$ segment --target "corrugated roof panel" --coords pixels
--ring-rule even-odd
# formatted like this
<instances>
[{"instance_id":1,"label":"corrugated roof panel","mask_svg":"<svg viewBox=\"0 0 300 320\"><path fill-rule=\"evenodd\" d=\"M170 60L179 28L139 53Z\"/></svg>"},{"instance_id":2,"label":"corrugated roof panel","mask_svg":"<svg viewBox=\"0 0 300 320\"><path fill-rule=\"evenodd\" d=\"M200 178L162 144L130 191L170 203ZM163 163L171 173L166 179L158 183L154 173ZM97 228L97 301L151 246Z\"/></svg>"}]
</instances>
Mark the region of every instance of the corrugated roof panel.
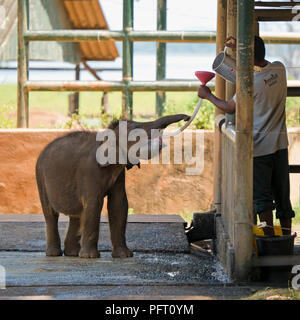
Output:
<instances>
[{"instance_id":1,"label":"corrugated roof panel","mask_svg":"<svg viewBox=\"0 0 300 320\"><path fill-rule=\"evenodd\" d=\"M35 30L70 29L109 29L98 0L82 0L78 1L70 0L32 0L30 3L30 29ZM91 60L104 60L108 61L115 60L119 55L116 47L114 41L104 41L100 42L85 42L79 43L57 42L34 42L30 43L30 60L43 60L66 61L74 63L78 63L80 59ZM17 0L0 0L0 6L4 7L5 17L4 21L0 21L0 61L17 60Z\"/></svg>"},{"instance_id":2,"label":"corrugated roof panel","mask_svg":"<svg viewBox=\"0 0 300 320\"><path fill-rule=\"evenodd\" d=\"M74 29L104 29L108 30L108 26L102 10L98 0L87 0L81 1L67 0L63 0L71 22ZM81 42L80 45L81 51L81 55L82 59L89 60L115 60L119 55L116 47L114 41L100 41L98 42Z\"/></svg>"}]
</instances>

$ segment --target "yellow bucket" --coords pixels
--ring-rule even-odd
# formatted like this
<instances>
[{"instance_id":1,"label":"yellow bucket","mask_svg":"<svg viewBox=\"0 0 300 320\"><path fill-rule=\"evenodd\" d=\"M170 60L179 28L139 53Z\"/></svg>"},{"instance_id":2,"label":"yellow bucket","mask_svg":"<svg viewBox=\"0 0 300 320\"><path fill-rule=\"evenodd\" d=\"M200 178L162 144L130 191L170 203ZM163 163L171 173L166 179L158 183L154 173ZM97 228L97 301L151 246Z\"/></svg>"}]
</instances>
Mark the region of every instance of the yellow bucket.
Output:
<instances>
[{"instance_id":1,"label":"yellow bucket","mask_svg":"<svg viewBox=\"0 0 300 320\"><path fill-rule=\"evenodd\" d=\"M264 233L263 228L258 228L258 226L256 225L254 226L253 227L253 236L254 234L253 241L253 246L255 250L257 256L257 246L255 236L264 236ZM277 236L281 236L283 235L282 230L280 225L274 225L274 234Z\"/></svg>"}]
</instances>

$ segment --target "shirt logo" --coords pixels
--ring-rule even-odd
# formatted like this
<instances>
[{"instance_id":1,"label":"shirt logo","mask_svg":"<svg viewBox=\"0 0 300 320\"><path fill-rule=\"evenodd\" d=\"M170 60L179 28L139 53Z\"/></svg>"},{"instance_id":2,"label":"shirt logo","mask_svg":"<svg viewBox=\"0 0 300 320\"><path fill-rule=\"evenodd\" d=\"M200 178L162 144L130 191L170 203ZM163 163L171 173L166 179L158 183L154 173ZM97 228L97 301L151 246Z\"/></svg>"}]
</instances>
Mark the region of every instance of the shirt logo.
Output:
<instances>
[{"instance_id":1,"label":"shirt logo","mask_svg":"<svg viewBox=\"0 0 300 320\"><path fill-rule=\"evenodd\" d=\"M268 85L270 87L274 85L279 81L277 81L278 79L278 74L271 74L271 77L268 79L264 79L264 80L265 85Z\"/></svg>"}]
</instances>

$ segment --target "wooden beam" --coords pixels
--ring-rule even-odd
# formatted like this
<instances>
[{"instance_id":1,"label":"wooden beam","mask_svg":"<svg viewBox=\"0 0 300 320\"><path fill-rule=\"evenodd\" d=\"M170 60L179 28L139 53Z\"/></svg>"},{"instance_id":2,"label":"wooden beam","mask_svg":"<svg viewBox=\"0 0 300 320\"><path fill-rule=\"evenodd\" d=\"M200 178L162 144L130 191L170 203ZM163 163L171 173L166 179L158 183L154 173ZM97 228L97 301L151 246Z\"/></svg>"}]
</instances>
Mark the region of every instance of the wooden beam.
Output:
<instances>
[{"instance_id":1,"label":"wooden beam","mask_svg":"<svg viewBox=\"0 0 300 320\"><path fill-rule=\"evenodd\" d=\"M98 76L97 72L90 67L85 60L83 60L81 61L84 66L84 68L92 74L96 80L101 81L103 80L99 77L101 76Z\"/></svg>"},{"instance_id":2,"label":"wooden beam","mask_svg":"<svg viewBox=\"0 0 300 320\"><path fill-rule=\"evenodd\" d=\"M259 1L255 1L255 6L258 7L278 8L279 7L293 7L297 5L300 5L300 2L295 1L291 1L271 2Z\"/></svg>"},{"instance_id":3,"label":"wooden beam","mask_svg":"<svg viewBox=\"0 0 300 320\"><path fill-rule=\"evenodd\" d=\"M166 43L160 42L156 42L156 80L164 80L166 75ZM167 8L167 0L157 0L157 30L166 30L167 24L166 14ZM163 112L163 108L166 101L166 97L165 92L156 92L156 116L161 117Z\"/></svg>"},{"instance_id":4,"label":"wooden beam","mask_svg":"<svg viewBox=\"0 0 300 320\"><path fill-rule=\"evenodd\" d=\"M28 29L28 8L29 4L28 0L18 0L18 87L17 98L18 102L17 109L17 127L20 128L29 126L29 121L28 98L28 93L23 86L28 79L28 52L29 44L24 38L24 34Z\"/></svg>"},{"instance_id":5,"label":"wooden beam","mask_svg":"<svg viewBox=\"0 0 300 320\"><path fill-rule=\"evenodd\" d=\"M220 131L216 125L214 135L214 201L213 205L217 210L219 214L221 210L221 189L222 167L222 162L221 143L222 135ZM217 54L224 49L224 44L226 39L227 19L227 0L218 0L217 25L216 48L216 54ZM216 96L220 99L225 100L226 96L226 83L224 79L220 76L216 74L216 85L215 92ZM218 118L218 116L224 114L222 111L215 107L215 118Z\"/></svg>"},{"instance_id":6,"label":"wooden beam","mask_svg":"<svg viewBox=\"0 0 300 320\"><path fill-rule=\"evenodd\" d=\"M236 139L234 151L234 166L233 199L234 207L233 211L234 225L234 248L235 254L234 271L236 280L246 280L251 270L251 266L253 239L252 229L253 217L253 133L254 75L253 71L254 63L254 30L253 26L254 14L254 0L238 0L238 24L237 57L237 95L236 118Z\"/></svg>"},{"instance_id":7,"label":"wooden beam","mask_svg":"<svg viewBox=\"0 0 300 320\"><path fill-rule=\"evenodd\" d=\"M259 21L267 21L271 22L272 21L276 22L283 21L292 21L292 20L298 13L299 12L292 13L294 12L290 9L273 9L275 10L267 9L256 9L255 12L255 18Z\"/></svg>"},{"instance_id":8,"label":"wooden beam","mask_svg":"<svg viewBox=\"0 0 300 320\"><path fill-rule=\"evenodd\" d=\"M227 37L233 36L236 40L237 36L237 0L227 0ZM233 97L236 92L236 85L228 81L226 81L226 100L229 101ZM226 123L229 124L234 124L235 122L235 114L226 114ZM227 53L231 56L235 59L236 59L236 52L229 48L228 47Z\"/></svg>"}]
</instances>

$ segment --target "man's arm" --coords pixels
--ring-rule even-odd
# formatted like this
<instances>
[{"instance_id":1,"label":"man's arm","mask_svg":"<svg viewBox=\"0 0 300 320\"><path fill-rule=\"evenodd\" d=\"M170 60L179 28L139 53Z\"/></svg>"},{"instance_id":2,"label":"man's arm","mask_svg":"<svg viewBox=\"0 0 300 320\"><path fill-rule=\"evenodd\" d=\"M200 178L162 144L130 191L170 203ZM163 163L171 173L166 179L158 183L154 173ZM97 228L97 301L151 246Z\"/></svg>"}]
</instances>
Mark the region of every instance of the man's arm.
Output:
<instances>
[{"instance_id":1,"label":"man's arm","mask_svg":"<svg viewBox=\"0 0 300 320\"><path fill-rule=\"evenodd\" d=\"M212 103L221 110L226 113L232 114L234 113L236 108L236 104L234 99L232 99L229 101L228 102L220 99L213 95L208 87L204 86L200 86L198 93L199 98L206 99Z\"/></svg>"}]
</instances>

